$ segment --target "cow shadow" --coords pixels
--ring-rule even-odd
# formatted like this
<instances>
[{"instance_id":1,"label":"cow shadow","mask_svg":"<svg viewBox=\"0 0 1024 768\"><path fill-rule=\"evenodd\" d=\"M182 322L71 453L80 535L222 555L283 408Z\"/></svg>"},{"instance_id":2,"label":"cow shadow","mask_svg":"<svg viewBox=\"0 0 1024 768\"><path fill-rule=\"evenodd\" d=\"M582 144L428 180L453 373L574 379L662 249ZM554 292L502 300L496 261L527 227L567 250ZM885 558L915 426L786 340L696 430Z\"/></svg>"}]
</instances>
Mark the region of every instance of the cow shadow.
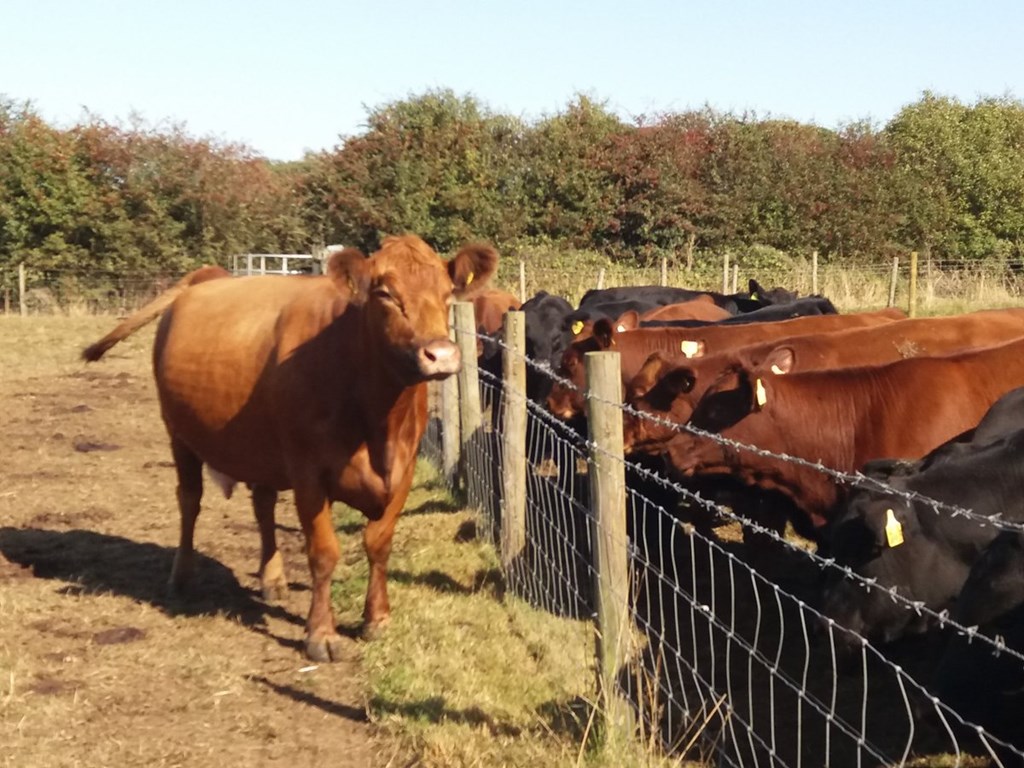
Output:
<instances>
[{"instance_id":1,"label":"cow shadow","mask_svg":"<svg viewBox=\"0 0 1024 768\"><path fill-rule=\"evenodd\" d=\"M170 616L195 616L220 614L274 640L284 647L302 649L301 637L289 638L276 636L267 628L266 619L271 617L299 627L304 626L304 620L282 607L264 603L255 591L240 584L232 570L216 560L196 551L193 586L180 596L169 593L167 583L174 557L175 548L82 529L60 530L0 527L0 554L10 562L28 569L35 578L64 582L75 588L64 593L111 594L150 604Z\"/></svg>"}]
</instances>

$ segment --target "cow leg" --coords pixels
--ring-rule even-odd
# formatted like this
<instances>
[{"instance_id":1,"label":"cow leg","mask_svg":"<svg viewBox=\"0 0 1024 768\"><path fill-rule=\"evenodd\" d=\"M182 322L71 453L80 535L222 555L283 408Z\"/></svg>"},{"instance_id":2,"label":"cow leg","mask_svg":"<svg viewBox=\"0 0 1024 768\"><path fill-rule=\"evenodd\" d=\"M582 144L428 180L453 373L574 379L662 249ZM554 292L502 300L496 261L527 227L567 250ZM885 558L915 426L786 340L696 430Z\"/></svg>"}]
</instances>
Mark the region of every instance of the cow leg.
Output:
<instances>
[{"instance_id":1,"label":"cow leg","mask_svg":"<svg viewBox=\"0 0 1024 768\"><path fill-rule=\"evenodd\" d=\"M343 639L338 635L330 597L330 588L332 576L339 557L339 546L331 515L331 505L321 491L295 488L295 496L298 514L306 539L307 555L312 579L312 594L310 610L308 615L305 648L307 656L314 661L323 662L340 659Z\"/></svg>"},{"instance_id":2,"label":"cow leg","mask_svg":"<svg viewBox=\"0 0 1024 768\"><path fill-rule=\"evenodd\" d=\"M364 529L364 546L369 564L369 577L364 610L364 622L363 633L365 637L372 638L387 622L390 616L390 609L387 591L387 565L391 550L394 529L398 517L403 508L412 484L415 462L410 462L409 468L396 489L396 492L380 517L375 519L369 519Z\"/></svg>"},{"instance_id":3,"label":"cow leg","mask_svg":"<svg viewBox=\"0 0 1024 768\"><path fill-rule=\"evenodd\" d=\"M172 437L171 447L178 478L177 495L181 521L179 545L174 558L169 586L173 592L181 592L187 585L191 578L194 567L194 557L193 540L196 520L199 515L203 490L202 461L188 448L178 440Z\"/></svg>"},{"instance_id":4,"label":"cow leg","mask_svg":"<svg viewBox=\"0 0 1024 768\"><path fill-rule=\"evenodd\" d=\"M277 601L283 599L287 590L287 581L282 557L277 547L275 521L275 507L277 499L277 490L255 484L252 489L252 499L254 514L259 528L261 543L261 553L259 573L262 595L265 601Z\"/></svg>"}]
</instances>

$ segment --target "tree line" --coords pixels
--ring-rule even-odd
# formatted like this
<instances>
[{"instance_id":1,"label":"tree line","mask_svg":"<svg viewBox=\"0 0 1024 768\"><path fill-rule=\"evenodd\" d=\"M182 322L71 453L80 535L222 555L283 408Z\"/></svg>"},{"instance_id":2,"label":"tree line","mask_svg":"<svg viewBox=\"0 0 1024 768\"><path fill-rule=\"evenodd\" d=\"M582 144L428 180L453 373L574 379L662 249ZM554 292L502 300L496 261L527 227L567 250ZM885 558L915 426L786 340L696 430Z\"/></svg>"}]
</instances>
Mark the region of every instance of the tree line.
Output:
<instances>
[{"instance_id":1,"label":"tree line","mask_svg":"<svg viewBox=\"0 0 1024 768\"><path fill-rule=\"evenodd\" d=\"M193 136L176 124L112 123L88 114L68 129L49 125L31 105L0 99L0 273L23 261L30 269L122 273L178 273L201 263L227 264L232 253L305 252L331 242L371 249L388 233L413 231L444 252L473 237L493 241L505 254L590 251L626 263L648 263L661 256L690 265L728 249L742 261L818 251L822 259L879 260L915 248L943 260L1003 263L1024 258L1024 103L1011 96L981 98L971 105L927 92L881 127L864 120L833 128L708 108L622 120L601 103L579 95L559 113L531 121L493 111L474 97L437 89L369 109L363 131L297 162L271 162L243 145Z\"/></svg>"}]
</instances>

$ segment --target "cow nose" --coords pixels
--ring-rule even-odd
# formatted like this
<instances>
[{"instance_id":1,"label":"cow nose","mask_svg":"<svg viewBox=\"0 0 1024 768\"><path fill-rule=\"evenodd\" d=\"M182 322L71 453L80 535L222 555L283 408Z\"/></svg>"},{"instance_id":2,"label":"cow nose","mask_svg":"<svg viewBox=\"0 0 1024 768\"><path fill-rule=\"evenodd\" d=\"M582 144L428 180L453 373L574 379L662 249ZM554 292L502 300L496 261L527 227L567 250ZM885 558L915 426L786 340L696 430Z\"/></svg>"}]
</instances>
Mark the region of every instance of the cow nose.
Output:
<instances>
[{"instance_id":1,"label":"cow nose","mask_svg":"<svg viewBox=\"0 0 1024 768\"><path fill-rule=\"evenodd\" d=\"M422 375L429 378L442 378L455 373L459 370L461 359L460 351L454 343L446 339L431 341L418 349L417 360Z\"/></svg>"}]
</instances>

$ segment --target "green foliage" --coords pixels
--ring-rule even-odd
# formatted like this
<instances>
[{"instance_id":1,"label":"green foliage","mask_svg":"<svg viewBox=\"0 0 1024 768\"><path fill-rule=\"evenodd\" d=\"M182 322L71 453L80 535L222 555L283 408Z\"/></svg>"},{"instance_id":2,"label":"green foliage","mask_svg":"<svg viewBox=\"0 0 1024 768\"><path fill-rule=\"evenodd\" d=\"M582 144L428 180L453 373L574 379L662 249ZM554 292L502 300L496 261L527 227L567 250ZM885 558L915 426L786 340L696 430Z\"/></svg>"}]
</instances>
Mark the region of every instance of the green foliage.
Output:
<instances>
[{"instance_id":1,"label":"green foliage","mask_svg":"<svg viewBox=\"0 0 1024 768\"><path fill-rule=\"evenodd\" d=\"M439 250L447 251L474 237L500 242L520 232L523 224L515 211L522 211L518 151L523 129L516 119L491 115L471 97L459 97L446 89L386 105L370 111L366 133L346 140L340 148L309 160L310 187L321 199L310 201L309 211L326 239L373 249L384 235L408 231L418 233Z\"/></svg>"},{"instance_id":2,"label":"green foliage","mask_svg":"<svg viewBox=\"0 0 1024 768\"><path fill-rule=\"evenodd\" d=\"M702 269L728 250L742 260L775 262L780 251L802 257L817 249L823 262L880 260L916 248L937 260L1005 263L1024 257L1024 104L1010 97L984 98L971 105L927 92L880 129L865 121L831 129L789 121L701 110L623 121L600 102L579 94L559 112L531 122L492 112L473 96L437 89L369 109L364 131L296 163L271 163L243 146L191 136L177 125L111 124L88 115L66 131L49 125L28 105L0 99L0 284L9 287L14 263L25 262L33 274L48 271L118 274L174 273L246 252L307 251L321 244L342 243L373 250L384 235L412 231L445 253L472 239L492 240L503 253L571 271L588 268L582 253L645 269L667 257L672 268Z\"/></svg>"},{"instance_id":3,"label":"green foliage","mask_svg":"<svg viewBox=\"0 0 1024 768\"><path fill-rule=\"evenodd\" d=\"M1012 98L987 98L970 107L956 100L928 93L918 102L904 108L884 130L896 153L900 182L906 191L904 238L918 246L973 259L995 256L1021 257L1024 228L1024 104Z\"/></svg>"},{"instance_id":4,"label":"green foliage","mask_svg":"<svg viewBox=\"0 0 1024 768\"><path fill-rule=\"evenodd\" d=\"M29 106L0 101L0 271L9 276L15 263L25 262L33 274L58 270L62 275L108 273L115 279L126 273L180 273L201 263L226 263L232 253L261 250L308 250L309 242L300 219L294 170L274 166L241 147L192 138L179 127L149 128L137 121L128 126L112 125L91 117L65 131L47 125Z\"/></svg>"}]
</instances>

